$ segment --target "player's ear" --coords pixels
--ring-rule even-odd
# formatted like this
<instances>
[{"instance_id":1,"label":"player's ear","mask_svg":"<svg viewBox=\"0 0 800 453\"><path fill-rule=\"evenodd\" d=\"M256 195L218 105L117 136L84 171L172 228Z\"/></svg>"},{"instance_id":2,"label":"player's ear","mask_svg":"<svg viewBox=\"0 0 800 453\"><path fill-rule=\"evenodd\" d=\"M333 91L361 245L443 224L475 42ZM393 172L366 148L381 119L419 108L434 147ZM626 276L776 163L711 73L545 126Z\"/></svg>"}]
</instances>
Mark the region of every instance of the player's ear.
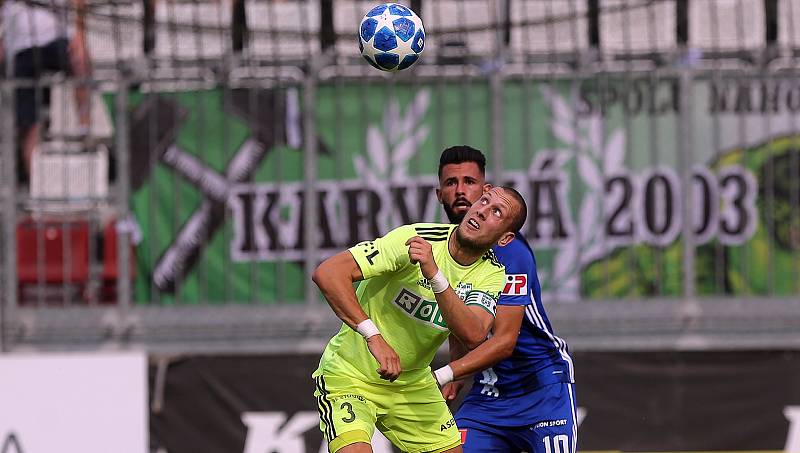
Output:
<instances>
[{"instance_id":1,"label":"player's ear","mask_svg":"<svg viewBox=\"0 0 800 453\"><path fill-rule=\"evenodd\" d=\"M436 188L435 191L437 198L440 204L442 201L442 197L441 190L438 188Z\"/></svg>"},{"instance_id":2,"label":"player's ear","mask_svg":"<svg viewBox=\"0 0 800 453\"><path fill-rule=\"evenodd\" d=\"M488 183L485 183L483 187L483 193L485 193L492 189L493 188L492 184Z\"/></svg>"},{"instance_id":3,"label":"player's ear","mask_svg":"<svg viewBox=\"0 0 800 453\"><path fill-rule=\"evenodd\" d=\"M512 242L515 237L515 233L511 232L506 232L499 238L496 244L502 247L503 247L507 245L511 242Z\"/></svg>"}]
</instances>

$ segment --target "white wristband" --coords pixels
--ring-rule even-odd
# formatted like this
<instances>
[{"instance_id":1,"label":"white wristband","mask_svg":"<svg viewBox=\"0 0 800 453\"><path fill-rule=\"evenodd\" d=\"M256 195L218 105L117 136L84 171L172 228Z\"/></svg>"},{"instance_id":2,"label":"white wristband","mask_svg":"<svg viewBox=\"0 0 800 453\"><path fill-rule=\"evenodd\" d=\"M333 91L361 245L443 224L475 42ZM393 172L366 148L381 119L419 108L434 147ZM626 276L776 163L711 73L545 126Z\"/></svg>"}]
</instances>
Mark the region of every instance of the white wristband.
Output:
<instances>
[{"instance_id":1,"label":"white wristband","mask_svg":"<svg viewBox=\"0 0 800 453\"><path fill-rule=\"evenodd\" d=\"M439 269L432 279L428 279L428 283L429 283L433 292L437 294L442 292L451 286L448 281L440 269Z\"/></svg>"},{"instance_id":2,"label":"white wristband","mask_svg":"<svg viewBox=\"0 0 800 453\"><path fill-rule=\"evenodd\" d=\"M434 374L438 383L440 387L448 383L453 381L454 375L452 368L448 365L445 366L440 368L435 371L434 370Z\"/></svg>"},{"instance_id":3,"label":"white wristband","mask_svg":"<svg viewBox=\"0 0 800 453\"><path fill-rule=\"evenodd\" d=\"M361 334L365 339L367 339L375 335L380 335L380 332L371 319L367 318L367 319L359 323L356 328L357 332Z\"/></svg>"}]
</instances>

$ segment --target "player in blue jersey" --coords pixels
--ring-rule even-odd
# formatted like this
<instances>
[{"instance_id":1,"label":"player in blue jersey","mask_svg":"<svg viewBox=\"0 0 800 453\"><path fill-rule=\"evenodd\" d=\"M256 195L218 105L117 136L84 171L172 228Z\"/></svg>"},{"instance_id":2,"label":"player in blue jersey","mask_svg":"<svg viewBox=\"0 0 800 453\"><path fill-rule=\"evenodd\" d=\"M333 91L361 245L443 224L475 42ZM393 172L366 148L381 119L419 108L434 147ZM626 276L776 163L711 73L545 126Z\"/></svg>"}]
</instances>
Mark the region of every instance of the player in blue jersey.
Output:
<instances>
[{"instance_id":1,"label":"player in blue jersey","mask_svg":"<svg viewBox=\"0 0 800 453\"><path fill-rule=\"evenodd\" d=\"M496 319L489 339L469 352L454 336L450 337L451 362L434 372L446 399L453 400L464 384L463 379L475 373L473 386L456 414L456 423L461 431L464 452L494 452L575 453L577 440L577 425L573 365L565 341L555 335L543 306L534 253L524 237L517 231L516 239L503 248L494 247L494 252L506 269L506 285L497 305ZM467 146L456 146L444 150L440 159L437 195L451 223L459 223L472 204L490 187L485 181L485 157L481 151Z\"/></svg>"}]
</instances>

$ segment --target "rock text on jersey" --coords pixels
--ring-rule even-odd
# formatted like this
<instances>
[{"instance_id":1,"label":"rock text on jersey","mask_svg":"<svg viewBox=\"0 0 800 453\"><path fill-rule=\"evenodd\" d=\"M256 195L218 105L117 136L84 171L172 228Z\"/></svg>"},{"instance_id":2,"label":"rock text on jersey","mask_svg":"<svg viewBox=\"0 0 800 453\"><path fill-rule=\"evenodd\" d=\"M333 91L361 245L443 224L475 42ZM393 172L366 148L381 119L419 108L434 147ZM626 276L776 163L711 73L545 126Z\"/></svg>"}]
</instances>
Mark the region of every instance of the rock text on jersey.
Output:
<instances>
[{"instance_id":1,"label":"rock text on jersey","mask_svg":"<svg viewBox=\"0 0 800 453\"><path fill-rule=\"evenodd\" d=\"M439 330L447 330L447 327L436 301L425 300L420 296L406 289L402 289L393 302L399 307L408 315L416 320L428 325Z\"/></svg>"}]
</instances>

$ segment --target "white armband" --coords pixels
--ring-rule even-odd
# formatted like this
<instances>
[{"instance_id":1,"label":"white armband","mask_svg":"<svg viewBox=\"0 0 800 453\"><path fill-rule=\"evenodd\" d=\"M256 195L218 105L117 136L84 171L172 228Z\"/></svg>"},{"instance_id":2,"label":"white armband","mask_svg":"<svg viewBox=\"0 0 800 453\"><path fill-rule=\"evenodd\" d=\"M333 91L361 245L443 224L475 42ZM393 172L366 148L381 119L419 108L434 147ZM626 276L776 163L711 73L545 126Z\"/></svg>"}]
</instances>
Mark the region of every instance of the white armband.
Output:
<instances>
[{"instance_id":1,"label":"white armband","mask_svg":"<svg viewBox=\"0 0 800 453\"><path fill-rule=\"evenodd\" d=\"M446 290L450 285L447 279L442 272L440 268L435 275L430 279L428 279L428 283L429 283L433 292L437 294L442 292Z\"/></svg>"},{"instance_id":2,"label":"white armband","mask_svg":"<svg viewBox=\"0 0 800 453\"><path fill-rule=\"evenodd\" d=\"M452 368L448 365L440 368L434 371L434 374L438 383L440 387L448 383L453 381L454 375Z\"/></svg>"},{"instance_id":3,"label":"white armband","mask_svg":"<svg viewBox=\"0 0 800 453\"><path fill-rule=\"evenodd\" d=\"M367 339L375 335L380 335L380 332L371 319L367 318L367 319L361 322L357 325L356 330L359 333L366 339Z\"/></svg>"}]
</instances>

